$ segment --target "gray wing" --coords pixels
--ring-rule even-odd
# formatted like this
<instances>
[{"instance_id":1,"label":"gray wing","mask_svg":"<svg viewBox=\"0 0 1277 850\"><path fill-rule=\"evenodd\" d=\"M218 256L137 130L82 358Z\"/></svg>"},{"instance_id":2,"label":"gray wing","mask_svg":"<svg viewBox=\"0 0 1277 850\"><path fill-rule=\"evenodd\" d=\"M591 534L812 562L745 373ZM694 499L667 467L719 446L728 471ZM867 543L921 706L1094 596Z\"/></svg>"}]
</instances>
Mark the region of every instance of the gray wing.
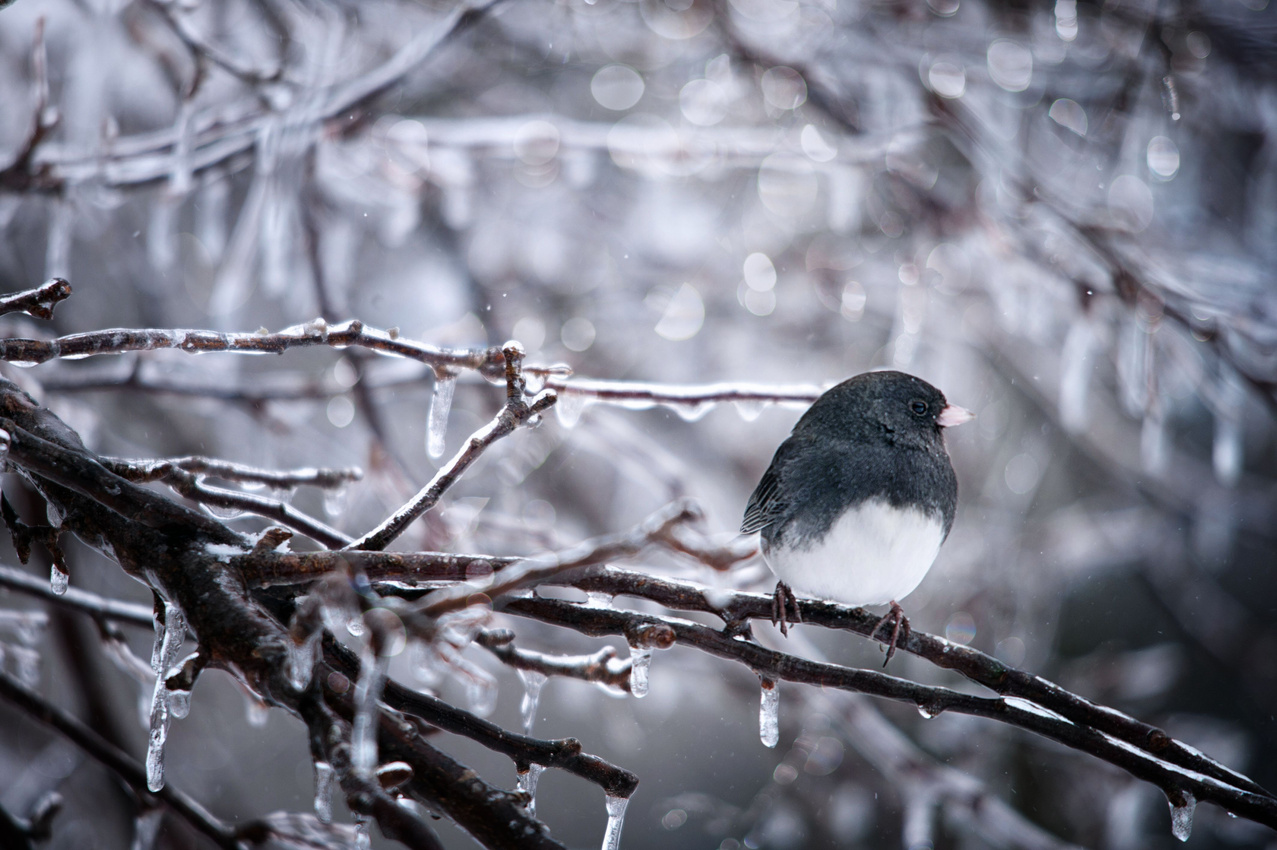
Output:
<instances>
[{"instance_id":1,"label":"gray wing","mask_svg":"<svg viewBox=\"0 0 1277 850\"><path fill-rule=\"evenodd\" d=\"M772 461L748 501L740 529L741 533L748 534L765 528L784 518L788 508L788 503L782 488L782 474L791 441L787 440L778 449Z\"/></svg>"}]
</instances>

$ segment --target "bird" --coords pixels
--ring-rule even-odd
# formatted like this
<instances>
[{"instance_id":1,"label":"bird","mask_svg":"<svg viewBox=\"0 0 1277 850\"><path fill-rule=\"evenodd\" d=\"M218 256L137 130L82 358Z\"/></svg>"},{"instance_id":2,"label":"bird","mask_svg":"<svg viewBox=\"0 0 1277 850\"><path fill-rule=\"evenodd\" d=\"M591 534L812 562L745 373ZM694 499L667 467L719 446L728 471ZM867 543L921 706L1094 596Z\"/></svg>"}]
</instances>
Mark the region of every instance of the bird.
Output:
<instances>
[{"instance_id":1,"label":"bird","mask_svg":"<svg viewBox=\"0 0 1277 850\"><path fill-rule=\"evenodd\" d=\"M890 604L890 610L876 625L870 637L894 619L884 667L894 654L902 628L907 635L909 625L899 602L917 587L931 567L955 520L958 484L943 438L944 429L972 420L973 412L949 403L941 391L920 378L897 371L871 371L846 379L817 398L782 442L746 505L740 533L761 532L760 549L765 561L778 580L773 598L773 621L787 637L787 613L791 602L798 622L802 619L794 592L855 607Z\"/></svg>"}]
</instances>

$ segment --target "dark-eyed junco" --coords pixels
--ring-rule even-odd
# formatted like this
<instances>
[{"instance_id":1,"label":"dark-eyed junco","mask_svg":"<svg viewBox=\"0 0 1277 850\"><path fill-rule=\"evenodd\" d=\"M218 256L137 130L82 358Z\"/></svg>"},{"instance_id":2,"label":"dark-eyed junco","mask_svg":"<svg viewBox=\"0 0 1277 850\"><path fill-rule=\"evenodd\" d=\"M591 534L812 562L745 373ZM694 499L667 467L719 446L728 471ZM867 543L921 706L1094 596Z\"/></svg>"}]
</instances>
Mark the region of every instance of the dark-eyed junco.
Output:
<instances>
[{"instance_id":1,"label":"dark-eyed junco","mask_svg":"<svg viewBox=\"0 0 1277 850\"><path fill-rule=\"evenodd\" d=\"M786 630L787 601L794 599L792 591L853 606L891 603L891 611L878 625L895 618L887 659L891 659L901 627L908 627L898 601L916 588L933 563L954 522L958 484L944 444L942 429L971 420L973 413L948 403L940 391L919 378L893 370L861 374L833 387L814 402L779 448L748 502L741 528L742 534L761 530L761 552L777 579L774 616Z\"/></svg>"}]
</instances>

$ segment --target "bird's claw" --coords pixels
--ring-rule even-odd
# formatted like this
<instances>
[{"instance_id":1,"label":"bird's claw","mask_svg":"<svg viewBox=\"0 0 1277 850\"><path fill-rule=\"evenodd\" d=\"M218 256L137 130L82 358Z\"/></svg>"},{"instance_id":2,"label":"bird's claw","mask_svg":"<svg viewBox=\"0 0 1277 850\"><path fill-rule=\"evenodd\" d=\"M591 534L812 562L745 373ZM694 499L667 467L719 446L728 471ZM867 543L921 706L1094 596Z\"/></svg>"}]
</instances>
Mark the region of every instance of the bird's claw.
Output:
<instances>
[{"instance_id":1,"label":"bird's claw","mask_svg":"<svg viewBox=\"0 0 1277 850\"><path fill-rule=\"evenodd\" d=\"M771 621L774 626L778 626L783 636L787 637L789 624L802 622L801 610L799 607L797 599L792 590L787 584L778 581L773 594ZM793 618L789 620L788 613L792 604Z\"/></svg>"},{"instance_id":2,"label":"bird's claw","mask_svg":"<svg viewBox=\"0 0 1277 850\"><path fill-rule=\"evenodd\" d=\"M883 663L884 668L894 655L900 638L902 634L907 638L910 628L909 622L898 602L892 599L889 611L878 621L871 633L870 638L876 637L880 629L891 620L892 626L889 639L887 643L887 653Z\"/></svg>"}]
</instances>

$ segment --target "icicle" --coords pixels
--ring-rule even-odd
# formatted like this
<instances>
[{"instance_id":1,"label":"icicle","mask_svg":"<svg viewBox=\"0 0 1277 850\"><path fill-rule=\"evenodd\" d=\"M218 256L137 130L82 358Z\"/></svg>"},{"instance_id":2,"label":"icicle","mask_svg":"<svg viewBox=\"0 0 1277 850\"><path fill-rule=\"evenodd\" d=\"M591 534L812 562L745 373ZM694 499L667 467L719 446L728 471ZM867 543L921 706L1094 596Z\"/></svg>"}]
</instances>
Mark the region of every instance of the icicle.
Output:
<instances>
[{"instance_id":1,"label":"icicle","mask_svg":"<svg viewBox=\"0 0 1277 850\"><path fill-rule=\"evenodd\" d=\"M325 491L323 504L325 513L331 520L341 516L345 511L348 500L349 487L344 484L339 486L330 488Z\"/></svg>"},{"instance_id":2,"label":"icicle","mask_svg":"<svg viewBox=\"0 0 1277 850\"><path fill-rule=\"evenodd\" d=\"M164 814L164 807L154 807L142 811L135 820L133 840L131 846L131 850L151 850L155 845Z\"/></svg>"},{"instance_id":3,"label":"icicle","mask_svg":"<svg viewBox=\"0 0 1277 850\"><path fill-rule=\"evenodd\" d=\"M1149 384L1148 376L1151 342L1151 335L1142 321L1136 319L1128 322L1120 331L1118 362L1118 373L1121 390L1120 397L1126 412L1133 417L1142 416L1147 404Z\"/></svg>"},{"instance_id":4,"label":"icicle","mask_svg":"<svg viewBox=\"0 0 1277 850\"><path fill-rule=\"evenodd\" d=\"M649 647L641 647L630 645L631 666L630 673L630 689L635 698L644 698L648 694L650 665L653 650Z\"/></svg>"},{"instance_id":5,"label":"icicle","mask_svg":"<svg viewBox=\"0 0 1277 850\"><path fill-rule=\"evenodd\" d=\"M9 645L6 649L13 659L16 676L22 684L29 688L37 688L39 681L41 654L36 650L21 646ZM0 661L2 661L5 648L5 644L0 644Z\"/></svg>"},{"instance_id":6,"label":"icicle","mask_svg":"<svg viewBox=\"0 0 1277 850\"><path fill-rule=\"evenodd\" d=\"M214 266L219 264L227 243L227 207L229 199L229 185L227 180L220 178L213 178L204 188L194 208L196 235Z\"/></svg>"},{"instance_id":7,"label":"icicle","mask_svg":"<svg viewBox=\"0 0 1277 850\"><path fill-rule=\"evenodd\" d=\"M371 773L377 764L377 745L378 703L389 661L389 656L377 656L369 650L362 660L360 676L355 689L355 715L352 727L351 759L354 770Z\"/></svg>"},{"instance_id":8,"label":"icicle","mask_svg":"<svg viewBox=\"0 0 1277 850\"><path fill-rule=\"evenodd\" d=\"M602 845L603 850L619 850L620 840L626 808L630 798L606 794L606 807L608 819Z\"/></svg>"},{"instance_id":9,"label":"icicle","mask_svg":"<svg viewBox=\"0 0 1277 850\"><path fill-rule=\"evenodd\" d=\"M177 232L178 222L178 197L160 197L152 204L147 228L146 245L148 260L154 269L160 272L167 272L174 267L178 254Z\"/></svg>"},{"instance_id":10,"label":"icicle","mask_svg":"<svg viewBox=\"0 0 1277 850\"><path fill-rule=\"evenodd\" d=\"M1084 316L1079 316L1074 321L1068 333L1061 354L1061 375L1058 401L1060 421L1065 430L1075 434L1086 429L1088 416L1088 391L1093 368L1092 354L1096 340L1088 319Z\"/></svg>"},{"instance_id":11,"label":"icicle","mask_svg":"<svg viewBox=\"0 0 1277 850\"><path fill-rule=\"evenodd\" d=\"M1212 457L1215 474L1220 483L1228 487L1235 486L1240 477L1243 459L1243 436L1245 389L1238 376L1230 370L1221 376L1217 388L1218 396Z\"/></svg>"},{"instance_id":12,"label":"icicle","mask_svg":"<svg viewBox=\"0 0 1277 850\"><path fill-rule=\"evenodd\" d=\"M309 687L316 658L317 650L322 635L322 631L317 630L308 636L299 644L291 640L288 641L288 672L290 684L298 691L304 691Z\"/></svg>"},{"instance_id":13,"label":"icicle","mask_svg":"<svg viewBox=\"0 0 1277 850\"><path fill-rule=\"evenodd\" d=\"M1185 843L1189 838L1192 830L1193 820L1197 801L1193 795L1186 791L1178 791L1175 795L1179 798L1179 802L1169 801L1173 836Z\"/></svg>"},{"instance_id":14,"label":"icicle","mask_svg":"<svg viewBox=\"0 0 1277 850\"><path fill-rule=\"evenodd\" d=\"M265 727L269 720L270 710L268 705L255 697L250 697L246 703L246 719L250 726L257 728L261 728Z\"/></svg>"},{"instance_id":15,"label":"icicle","mask_svg":"<svg viewBox=\"0 0 1277 850\"><path fill-rule=\"evenodd\" d=\"M73 227L74 211L70 202L61 200L52 205L46 240L46 253L45 280L55 277L69 278L71 275L69 266L73 236Z\"/></svg>"},{"instance_id":16,"label":"icicle","mask_svg":"<svg viewBox=\"0 0 1277 850\"><path fill-rule=\"evenodd\" d=\"M1162 411L1162 402L1158 399L1150 407L1142 424L1140 445L1142 466L1145 472L1152 474L1160 473L1166 468L1167 452L1167 436L1166 419Z\"/></svg>"},{"instance_id":17,"label":"icicle","mask_svg":"<svg viewBox=\"0 0 1277 850\"><path fill-rule=\"evenodd\" d=\"M325 824L332 823L332 795L335 777L334 768L328 762L320 760L314 763L315 783L314 811L318 819Z\"/></svg>"},{"instance_id":18,"label":"icicle","mask_svg":"<svg viewBox=\"0 0 1277 850\"><path fill-rule=\"evenodd\" d=\"M516 786L515 791L527 797L526 810L529 816L535 817L536 810L535 795L540 776L545 770L545 766L533 763L527 771L517 772Z\"/></svg>"},{"instance_id":19,"label":"icicle","mask_svg":"<svg viewBox=\"0 0 1277 850\"><path fill-rule=\"evenodd\" d=\"M69 579L69 575L56 561L51 565L50 580L50 588L53 593L59 596L65 594L68 586Z\"/></svg>"},{"instance_id":20,"label":"icicle","mask_svg":"<svg viewBox=\"0 0 1277 850\"><path fill-rule=\"evenodd\" d=\"M531 734L538 708L541 691L547 679L546 675L538 671L519 669L518 674L525 688L525 691L521 705L524 734Z\"/></svg>"},{"instance_id":21,"label":"icicle","mask_svg":"<svg viewBox=\"0 0 1277 850\"><path fill-rule=\"evenodd\" d=\"M176 603L165 601L164 606L164 617L162 625L157 618L155 625L157 634L152 657L152 668L156 675L149 720L149 740L146 761L148 788L152 791L160 791L164 785L163 767L164 748L171 719L169 693L166 684L167 672L177 659L185 636L186 624L183 612Z\"/></svg>"},{"instance_id":22,"label":"icicle","mask_svg":"<svg viewBox=\"0 0 1277 850\"><path fill-rule=\"evenodd\" d=\"M765 746L772 748L777 746L779 739L779 720L778 716L779 698L779 690L776 682L766 678L761 678L760 727L760 739Z\"/></svg>"},{"instance_id":23,"label":"icicle","mask_svg":"<svg viewBox=\"0 0 1277 850\"><path fill-rule=\"evenodd\" d=\"M430 457L439 458L444 454L447 424L456 385L456 376L444 371L437 371L428 419L427 436L427 451Z\"/></svg>"}]
</instances>

